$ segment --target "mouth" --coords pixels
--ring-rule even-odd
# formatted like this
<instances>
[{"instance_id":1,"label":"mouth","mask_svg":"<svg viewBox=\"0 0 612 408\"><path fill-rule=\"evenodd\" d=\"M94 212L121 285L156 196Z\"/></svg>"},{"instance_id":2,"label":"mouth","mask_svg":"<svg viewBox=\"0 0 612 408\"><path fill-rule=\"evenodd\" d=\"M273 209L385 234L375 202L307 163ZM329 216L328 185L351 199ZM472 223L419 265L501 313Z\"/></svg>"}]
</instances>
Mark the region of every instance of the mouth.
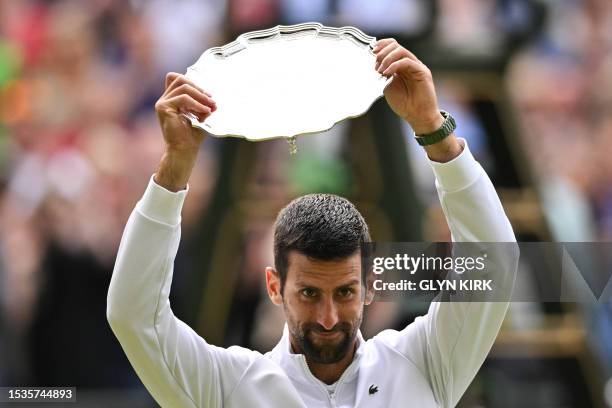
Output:
<instances>
[{"instance_id":1,"label":"mouth","mask_svg":"<svg viewBox=\"0 0 612 408\"><path fill-rule=\"evenodd\" d=\"M341 331L333 331L327 332L317 331L313 331L313 334L317 337L328 339L331 339L339 337L343 334L342 333Z\"/></svg>"}]
</instances>

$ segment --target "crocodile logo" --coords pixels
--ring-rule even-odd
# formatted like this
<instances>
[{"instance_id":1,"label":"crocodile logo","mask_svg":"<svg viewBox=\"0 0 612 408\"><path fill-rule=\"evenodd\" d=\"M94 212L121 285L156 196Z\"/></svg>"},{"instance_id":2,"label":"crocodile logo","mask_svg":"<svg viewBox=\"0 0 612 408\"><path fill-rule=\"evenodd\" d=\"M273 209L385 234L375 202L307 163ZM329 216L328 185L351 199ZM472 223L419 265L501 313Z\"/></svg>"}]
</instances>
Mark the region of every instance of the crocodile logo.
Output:
<instances>
[{"instance_id":1,"label":"crocodile logo","mask_svg":"<svg viewBox=\"0 0 612 408\"><path fill-rule=\"evenodd\" d=\"M373 385L370 385L369 390L368 390L370 395L372 395L378 392L378 388L375 384L371 384Z\"/></svg>"}]
</instances>

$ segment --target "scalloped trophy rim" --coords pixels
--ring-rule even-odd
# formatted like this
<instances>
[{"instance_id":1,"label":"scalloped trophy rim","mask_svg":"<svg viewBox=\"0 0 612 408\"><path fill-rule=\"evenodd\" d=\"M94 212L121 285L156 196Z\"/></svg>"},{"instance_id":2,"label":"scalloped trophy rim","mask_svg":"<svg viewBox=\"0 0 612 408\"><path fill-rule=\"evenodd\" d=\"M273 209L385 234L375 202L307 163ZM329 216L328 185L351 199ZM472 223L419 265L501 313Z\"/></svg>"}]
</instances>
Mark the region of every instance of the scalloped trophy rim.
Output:
<instances>
[{"instance_id":1,"label":"scalloped trophy rim","mask_svg":"<svg viewBox=\"0 0 612 408\"><path fill-rule=\"evenodd\" d=\"M329 27L317 22L307 22L293 25L280 25L267 29L253 31L241 34L233 41L222 46L210 48L203 52L196 62L187 68L187 77L191 71L199 72L197 65L205 58L210 55L226 59L234 54L247 48L250 41L260 39L262 40L284 35L296 34L302 31L316 31L317 36L323 34L331 36L335 36L339 39L349 36L369 47L369 51L373 54L373 50L376 43L376 37L370 36L353 26ZM200 123L194 115L190 114L186 115L190 119L193 126L204 130L213 136L219 138L233 137L255 142L283 139L292 140L299 136L322 133L328 131L341 122L362 116L367 113L374 103L384 95L384 93L377 97L362 111L348 115L331 123L328 127L305 132L301 132L288 135L277 135L260 138L253 138L243 135L215 131L204 123ZM388 78L383 90L390 84L393 78Z\"/></svg>"}]
</instances>

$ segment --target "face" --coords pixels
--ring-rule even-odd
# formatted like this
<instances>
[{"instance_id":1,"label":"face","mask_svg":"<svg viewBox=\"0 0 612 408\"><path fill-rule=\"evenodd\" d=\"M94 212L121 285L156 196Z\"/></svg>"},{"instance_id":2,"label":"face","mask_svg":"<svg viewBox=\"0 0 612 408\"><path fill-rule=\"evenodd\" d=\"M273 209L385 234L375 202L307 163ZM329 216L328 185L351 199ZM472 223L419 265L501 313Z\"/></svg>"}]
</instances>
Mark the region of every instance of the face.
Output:
<instances>
[{"instance_id":1,"label":"face","mask_svg":"<svg viewBox=\"0 0 612 408\"><path fill-rule=\"evenodd\" d=\"M302 353L311 361L321 364L337 363L353 349L357 333L362 321L364 300L368 304L370 300L364 298L364 288L361 282L361 259L359 251L344 259L336 261L325 261L313 260L293 250L289 255L289 266L283 292L280 294L280 280L273 268L268 268L266 274L269 294L274 303L283 306L291 338L292 345L296 352Z\"/></svg>"}]
</instances>

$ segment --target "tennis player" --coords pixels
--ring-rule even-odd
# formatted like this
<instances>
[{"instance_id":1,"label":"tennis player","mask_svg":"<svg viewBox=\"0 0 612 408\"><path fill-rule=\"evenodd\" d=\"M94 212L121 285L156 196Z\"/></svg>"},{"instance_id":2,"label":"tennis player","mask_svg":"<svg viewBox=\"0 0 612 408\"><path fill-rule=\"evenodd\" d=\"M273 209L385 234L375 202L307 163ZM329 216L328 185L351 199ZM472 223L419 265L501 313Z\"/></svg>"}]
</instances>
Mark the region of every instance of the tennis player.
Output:
<instances>
[{"instance_id":1,"label":"tennis player","mask_svg":"<svg viewBox=\"0 0 612 408\"><path fill-rule=\"evenodd\" d=\"M372 301L372 293L361 279L360 244L370 240L368 226L351 202L333 195L317 194L297 198L281 211L275 223L274 248L275 266L264 271L270 301L284 309L286 324L282 337L273 350L265 354L234 346L226 349L211 345L173 315L168 298L172 279L173 263L180 240L181 207L188 192L187 183L205 134L192 128L182 113L192 113L202 121L217 110L213 97L181 75L172 73L166 76L165 92L155 105L165 143L165 153L144 194L129 219L121 243L109 291L107 317L130 362L153 397L162 407L288 407L454 407L483 363L497 335L508 306L507 302L432 303L427 313L400 331L386 330L366 341L359 332L364 305ZM376 43L376 70L394 78L385 91L386 100L395 113L410 124L430 160L439 196L454 241L479 242L515 242L513 231L488 176L471 155L465 140L455 137L453 116L439 110L430 70L410 52L391 38Z\"/></svg>"}]
</instances>

